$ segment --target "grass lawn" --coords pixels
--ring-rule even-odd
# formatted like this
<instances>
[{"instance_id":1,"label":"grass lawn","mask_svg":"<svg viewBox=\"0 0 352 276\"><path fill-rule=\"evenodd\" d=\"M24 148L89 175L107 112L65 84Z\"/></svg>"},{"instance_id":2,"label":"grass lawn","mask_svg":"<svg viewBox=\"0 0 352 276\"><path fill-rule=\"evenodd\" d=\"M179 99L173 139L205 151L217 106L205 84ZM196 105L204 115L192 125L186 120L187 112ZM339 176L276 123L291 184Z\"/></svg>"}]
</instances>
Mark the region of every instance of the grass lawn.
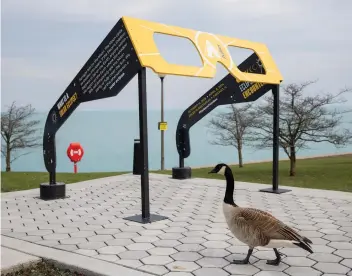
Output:
<instances>
[{"instance_id":1,"label":"grass lawn","mask_svg":"<svg viewBox=\"0 0 352 276\"><path fill-rule=\"evenodd\" d=\"M279 181L280 185L299 187L334 190L352 192L352 154L319 158L303 159L297 160L297 175L294 177L288 177L289 167L289 161L280 161L279 168ZM6 192L38 188L40 183L48 182L48 173L40 172L9 172L11 173L1 172L1 192ZM241 169L236 166L232 166L235 178L238 181L271 184L272 174L272 162L263 162L265 163L246 164ZM122 174L124 172L109 172L107 173L57 173L57 182L71 183ZM212 178L223 179L220 175L208 174L211 168L192 169L192 177ZM171 170L163 171L150 171L156 173L171 174Z\"/></svg>"},{"instance_id":2,"label":"grass lawn","mask_svg":"<svg viewBox=\"0 0 352 276\"><path fill-rule=\"evenodd\" d=\"M287 186L310 188L333 190L352 192L352 154L344 155L318 158L304 159L297 160L297 174L294 178L289 176L289 161L280 161L279 166L279 184ZM238 166L231 166L236 180L239 181L271 184L272 178L272 162L264 162L266 163L245 164L243 168L239 168ZM223 179L223 177L217 174L207 174L212 168L203 168L199 169L192 169L192 177ZM162 173L171 174L171 171L158 172Z\"/></svg>"},{"instance_id":3,"label":"grass lawn","mask_svg":"<svg viewBox=\"0 0 352 276\"><path fill-rule=\"evenodd\" d=\"M30 189L39 188L40 183L44 183L49 181L49 174L46 172L1 172L1 192L5 192L25 190ZM104 173L76 173L78 174L70 173L56 173L56 182L63 182L67 184L72 183L88 180L105 177L113 176L118 175L124 172L108 172Z\"/></svg>"}]
</instances>

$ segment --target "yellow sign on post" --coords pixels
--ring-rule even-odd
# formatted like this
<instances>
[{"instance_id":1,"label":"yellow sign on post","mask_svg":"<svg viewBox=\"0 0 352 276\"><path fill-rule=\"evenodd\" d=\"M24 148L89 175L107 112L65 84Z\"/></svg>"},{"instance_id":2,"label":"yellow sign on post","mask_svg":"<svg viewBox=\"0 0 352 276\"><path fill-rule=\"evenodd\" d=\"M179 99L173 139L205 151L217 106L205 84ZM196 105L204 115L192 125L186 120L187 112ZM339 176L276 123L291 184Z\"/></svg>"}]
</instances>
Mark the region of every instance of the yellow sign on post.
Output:
<instances>
[{"instance_id":1,"label":"yellow sign on post","mask_svg":"<svg viewBox=\"0 0 352 276\"><path fill-rule=\"evenodd\" d=\"M196 77L213 78L216 73L216 63L218 62L224 65L238 82L254 82L274 84L280 84L283 78L270 54L268 49L265 44L220 35L173 26L163 24L124 16L122 18L140 62L143 67L148 67L154 70L154 73L166 75L178 75ZM202 67L173 64L169 64L161 55L156 45L153 37L154 33L161 33L186 38L192 42L200 55L203 63ZM240 71L234 62L228 49L229 46L244 48L249 49L254 51L260 59L265 70L266 74L261 74L245 72Z\"/></svg>"},{"instance_id":2,"label":"yellow sign on post","mask_svg":"<svg viewBox=\"0 0 352 276\"><path fill-rule=\"evenodd\" d=\"M158 129L161 130L166 131L168 128L167 122L159 122L158 125Z\"/></svg>"}]
</instances>

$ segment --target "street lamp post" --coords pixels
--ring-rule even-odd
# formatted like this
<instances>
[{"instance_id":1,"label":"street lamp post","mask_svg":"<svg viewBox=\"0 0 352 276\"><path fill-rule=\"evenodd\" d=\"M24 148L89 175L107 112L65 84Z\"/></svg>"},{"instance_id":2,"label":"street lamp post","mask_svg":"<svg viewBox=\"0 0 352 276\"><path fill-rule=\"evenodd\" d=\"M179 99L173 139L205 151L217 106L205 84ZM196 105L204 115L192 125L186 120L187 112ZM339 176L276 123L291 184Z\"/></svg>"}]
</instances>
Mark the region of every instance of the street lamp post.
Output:
<instances>
[{"instance_id":1,"label":"street lamp post","mask_svg":"<svg viewBox=\"0 0 352 276\"><path fill-rule=\"evenodd\" d=\"M164 121L164 81L165 75L159 75L161 82L161 123L165 122ZM161 170L164 170L164 129L160 129L161 135Z\"/></svg>"}]
</instances>

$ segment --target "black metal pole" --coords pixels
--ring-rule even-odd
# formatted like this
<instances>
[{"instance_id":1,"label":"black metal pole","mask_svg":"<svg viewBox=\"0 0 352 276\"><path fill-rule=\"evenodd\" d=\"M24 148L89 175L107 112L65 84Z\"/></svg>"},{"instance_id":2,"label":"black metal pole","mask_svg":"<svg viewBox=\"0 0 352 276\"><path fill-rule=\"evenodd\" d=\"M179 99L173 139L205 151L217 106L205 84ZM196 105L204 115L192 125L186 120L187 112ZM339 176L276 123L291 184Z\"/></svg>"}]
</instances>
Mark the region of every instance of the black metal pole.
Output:
<instances>
[{"instance_id":1,"label":"black metal pole","mask_svg":"<svg viewBox=\"0 0 352 276\"><path fill-rule=\"evenodd\" d=\"M51 172L49 174L49 182L52 186L52 184L56 184L56 175L55 171Z\"/></svg>"},{"instance_id":2,"label":"black metal pole","mask_svg":"<svg viewBox=\"0 0 352 276\"><path fill-rule=\"evenodd\" d=\"M180 155L179 158L179 167L182 168L184 167L184 157L183 159Z\"/></svg>"},{"instance_id":3,"label":"black metal pole","mask_svg":"<svg viewBox=\"0 0 352 276\"><path fill-rule=\"evenodd\" d=\"M140 139L140 157L142 165L141 166L141 199L142 215L136 215L124 218L124 219L140 223L150 223L156 221L167 219L167 217L160 215L154 214L150 214L149 184L149 177L148 154L148 138L147 115L147 102L146 79L146 69L144 66L138 73L138 83L139 105L139 117Z\"/></svg>"},{"instance_id":4,"label":"black metal pole","mask_svg":"<svg viewBox=\"0 0 352 276\"><path fill-rule=\"evenodd\" d=\"M161 82L161 122L164 122L164 76L160 76ZM159 131L161 132L161 170L164 170L164 130Z\"/></svg>"},{"instance_id":5,"label":"black metal pole","mask_svg":"<svg viewBox=\"0 0 352 276\"><path fill-rule=\"evenodd\" d=\"M278 190L278 179L279 157L279 85L275 85L272 90L273 96L273 169L272 167L273 176L272 180L273 190L276 191Z\"/></svg>"},{"instance_id":6,"label":"black metal pole","mask_svg":"<svg viewBox=\"0 0 352 276\"><path fill-rule=\"evenodd\" d=\"M266 192L279 194L291 191L292 190L284 189L279 189L279 134L279 92L280 84L273 86L272 92L273 94L273 152L272 175L272 188L264 189L259 190L262 192Z\"/></svg>"},{"instance_id":7,"label":"black metal pole","mask_svg":"<svg viewBox=\"0 0 352 276\"><path fill-rule=\"evenodd\" d=\"M148 138L147 115L147 102L146 79L146 68L144 67L138 72L138 79L139 101L139 118L140 132L141 154L142 163L141 182L141 193L142 215L142 220L149 220L150 218L149 190L149 178L148 155Z\"/></svg>"}]
</instances>

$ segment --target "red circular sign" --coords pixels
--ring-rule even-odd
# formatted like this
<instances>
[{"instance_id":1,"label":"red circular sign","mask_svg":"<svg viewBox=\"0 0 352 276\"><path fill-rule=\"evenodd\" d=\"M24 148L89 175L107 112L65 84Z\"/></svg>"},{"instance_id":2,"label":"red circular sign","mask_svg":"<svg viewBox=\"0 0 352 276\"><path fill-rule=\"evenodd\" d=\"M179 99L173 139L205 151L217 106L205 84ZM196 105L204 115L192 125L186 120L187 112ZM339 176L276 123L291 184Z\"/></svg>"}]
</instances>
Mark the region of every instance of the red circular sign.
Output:
<instances>
[{"instance_id":1,"label":"red circular sign","mask_svg":"<svg viewBox=\"0 0 352 276\"><path fill-rule=\"evenodd\" d=\"M81 161L82 158L84 154L84 151L80 143L70 143L69 147L67 149L67 155L71 161L76 163L80 161Z\"/></svg>"}]
</instances>

